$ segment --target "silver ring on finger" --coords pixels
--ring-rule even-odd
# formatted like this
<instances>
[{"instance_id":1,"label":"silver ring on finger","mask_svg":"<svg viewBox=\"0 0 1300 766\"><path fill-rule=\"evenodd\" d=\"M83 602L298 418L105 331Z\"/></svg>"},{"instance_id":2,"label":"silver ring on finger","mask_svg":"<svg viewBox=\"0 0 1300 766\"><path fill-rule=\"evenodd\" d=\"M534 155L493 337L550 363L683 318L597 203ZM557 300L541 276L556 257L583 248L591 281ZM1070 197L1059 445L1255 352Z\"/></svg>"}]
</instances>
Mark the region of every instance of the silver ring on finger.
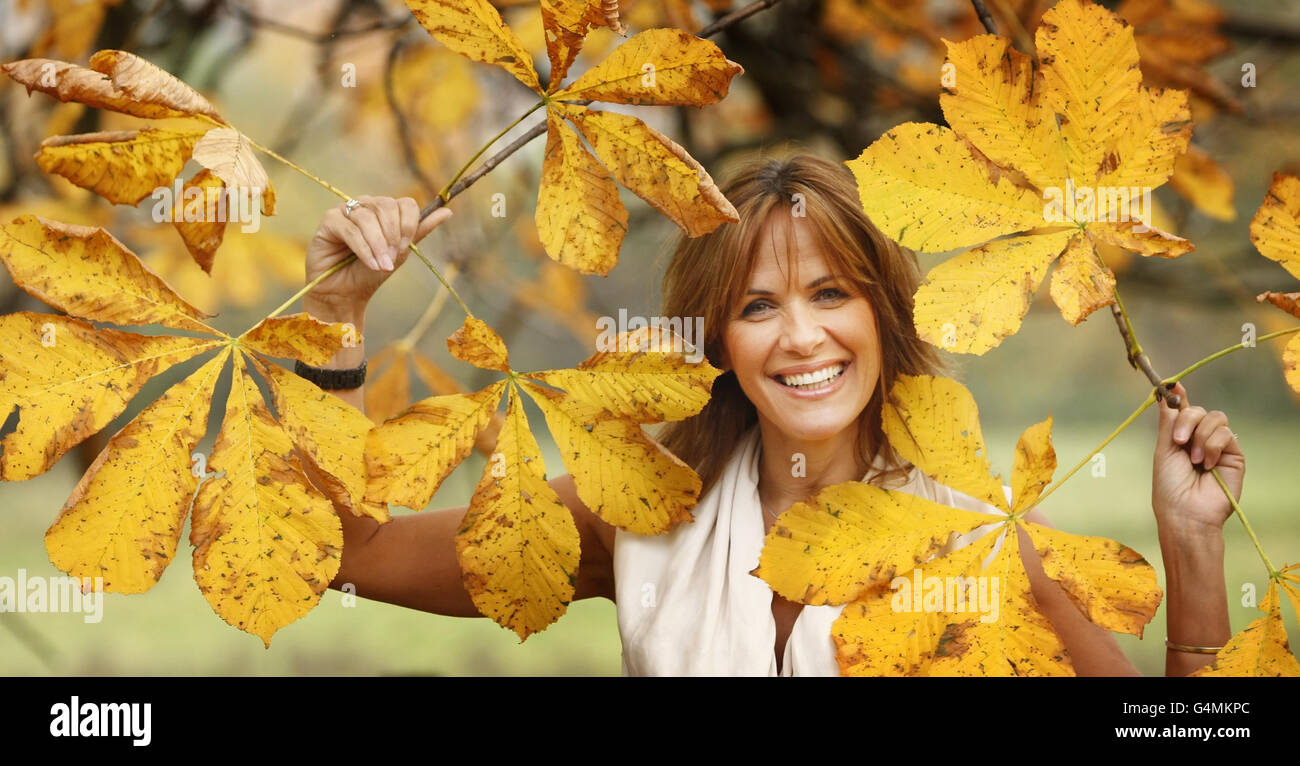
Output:
<instances>
[{"instance_id":1,"label":"silver ring on finger","mask_svg":"<svg viewBox=\"0 0 1300 766\"><path fill-rule=\"evenodd\" d=\"M354 199L348 199L344 206L344 210L345 216L349 218L355 209L361 206L360 202Z\"/></svg>"}]
</instances>

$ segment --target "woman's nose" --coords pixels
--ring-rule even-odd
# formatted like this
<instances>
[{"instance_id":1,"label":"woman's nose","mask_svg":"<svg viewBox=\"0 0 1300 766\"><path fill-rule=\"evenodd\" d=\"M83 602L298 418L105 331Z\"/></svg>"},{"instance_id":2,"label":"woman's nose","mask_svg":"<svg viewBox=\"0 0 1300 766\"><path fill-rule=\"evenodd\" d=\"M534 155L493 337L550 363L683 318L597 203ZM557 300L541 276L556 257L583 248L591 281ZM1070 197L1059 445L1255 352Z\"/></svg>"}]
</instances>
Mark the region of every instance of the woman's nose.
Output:
<instances>
[{"instance_id":1,"label":"woman's nose","mask_svg":"<svg viewBox=\"0 0 1300 766\"><path fill-rule=\"evenodd\" d=\"M782 322L781 345L782 350L801 356L811 355L825 339L825 330L809 307L796 304L786 313Z\"/></svg>"}]
</instances>

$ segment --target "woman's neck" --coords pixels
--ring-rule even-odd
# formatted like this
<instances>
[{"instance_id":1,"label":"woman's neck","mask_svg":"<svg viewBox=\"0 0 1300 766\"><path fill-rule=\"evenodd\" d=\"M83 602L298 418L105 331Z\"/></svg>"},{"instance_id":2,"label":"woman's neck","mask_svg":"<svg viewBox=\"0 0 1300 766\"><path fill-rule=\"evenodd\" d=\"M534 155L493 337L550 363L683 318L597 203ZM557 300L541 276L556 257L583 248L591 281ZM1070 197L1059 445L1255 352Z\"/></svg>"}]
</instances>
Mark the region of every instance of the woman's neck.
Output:
<instances>
[{"instance_id":1,"label":"woman's neck","mask_svg":"<svg viewBox=\"0 0 1300 766\"><path fill-rule=\"evenodd\" d=\"M772 514L778 514L795 503L808 499L823 488L837 484L861 479L866 470L855 449L857 432L856 423L830 438L816 441L808 441L789 437L773 425L760 421L761 452L759 462L759 499Z\"/></svg>"}]
</instances>

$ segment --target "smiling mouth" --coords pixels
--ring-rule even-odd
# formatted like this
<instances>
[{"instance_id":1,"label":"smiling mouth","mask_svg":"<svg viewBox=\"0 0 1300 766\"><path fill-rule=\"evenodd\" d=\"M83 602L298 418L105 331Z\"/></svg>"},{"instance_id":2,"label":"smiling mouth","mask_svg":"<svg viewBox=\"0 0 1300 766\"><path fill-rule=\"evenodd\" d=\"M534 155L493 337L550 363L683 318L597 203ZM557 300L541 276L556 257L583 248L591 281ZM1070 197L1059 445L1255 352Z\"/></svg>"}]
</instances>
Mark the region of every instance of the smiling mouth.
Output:
<instances>
[{"instance_id":1,"label":"smiling mouth","mask_svg":"<svg viewBox=\"0 0 1300 766\"><path fill-rule=\"evenodd\" d=\"M789 388L805 391L814 391L830 386L842 375L849 363L836 363L810 373L804 373L793 375L778 375L772 376L774 380Z\"/></svg>"}]
</instances>

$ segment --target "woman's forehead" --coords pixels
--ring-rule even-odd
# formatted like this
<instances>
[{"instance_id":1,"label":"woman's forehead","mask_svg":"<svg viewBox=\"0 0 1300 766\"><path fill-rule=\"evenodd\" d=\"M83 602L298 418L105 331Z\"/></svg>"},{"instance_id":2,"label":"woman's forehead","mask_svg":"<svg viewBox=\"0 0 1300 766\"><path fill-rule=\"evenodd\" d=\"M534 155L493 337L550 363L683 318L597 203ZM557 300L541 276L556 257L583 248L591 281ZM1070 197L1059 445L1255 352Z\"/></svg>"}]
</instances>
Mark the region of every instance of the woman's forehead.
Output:
<instances>
[{"instance_id":1,"label":"woman's forehead","mask_svg":"<svg viewBox=\"0 0 1300 766\"><path fill-rule=\"evenodd\" d=\"M767 219L758 234L749 282L755 281L788 283L806 276L811 280L833 271L833 266L826 258L815 230L804 218L792 215L790 210L777 208Z\"/></svg>"}]
</instances>

